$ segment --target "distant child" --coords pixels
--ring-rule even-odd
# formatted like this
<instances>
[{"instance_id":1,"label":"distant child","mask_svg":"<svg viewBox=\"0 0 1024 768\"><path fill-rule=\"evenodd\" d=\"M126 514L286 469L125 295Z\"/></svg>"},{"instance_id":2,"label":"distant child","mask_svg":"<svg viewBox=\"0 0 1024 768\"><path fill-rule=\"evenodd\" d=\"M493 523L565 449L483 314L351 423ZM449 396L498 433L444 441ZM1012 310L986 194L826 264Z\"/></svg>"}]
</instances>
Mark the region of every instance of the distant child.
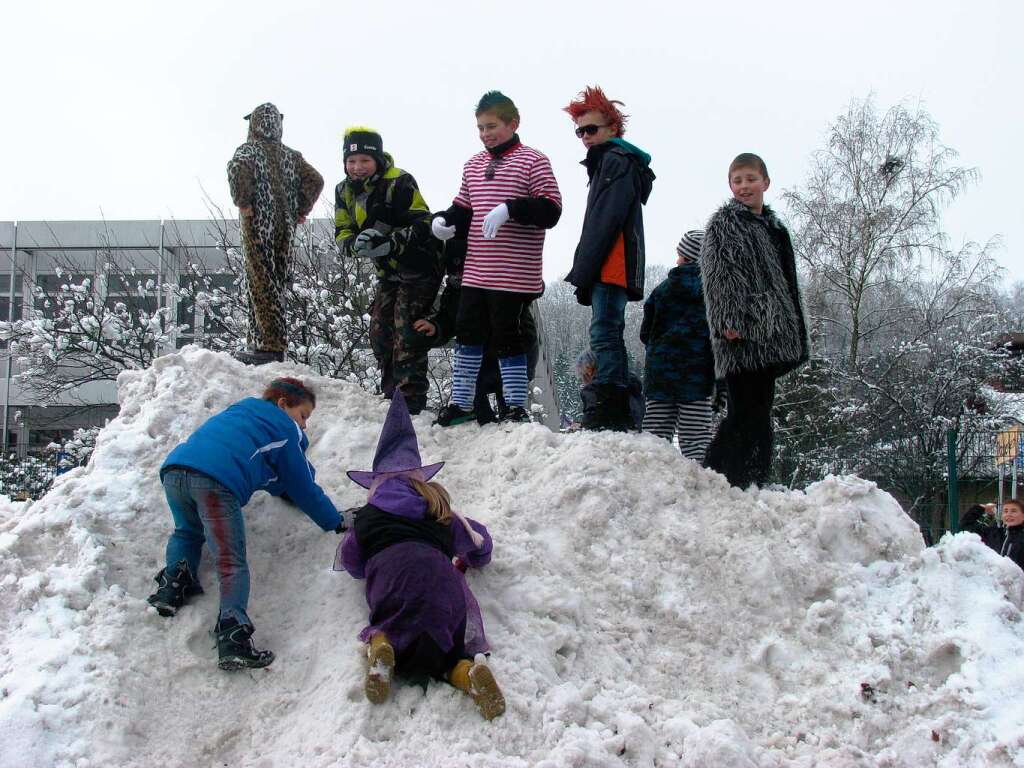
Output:
<instances>
[{"instance_id":1,"label":"distant child","mask_svg":"<svg viewBox=\"0 0 1024 768\"><path fill-rule=\"evenodd\" d=\"M577 377L581 385L580 395L583 412L586 413L588 407L593 407L594 400L598 397L597 390L594 383L594 379L597 369L597 357L592 350L586 349L577 357L576 368ZM622 429L640 431L645 415L645 407L642 382L632 372L627 372L627 406L628 420L622 425ZM579 424L575 428L585 428L584 424Z\"/></svg>"},{"instance_id":2,"label":"distant child","mask_svg":"<svg viewBox=\"0 0 1024 768\"><path fill-rule=\"evenodd\" d=\"M395 166L392 157L384 151L380 134L367 127L350 127L345 134L343 151L346 177L335 189L335 238L343 254L373 260L378 279L371 311L370 343L381 372L381 389L389 399L396 388L402 389L411 413L418 414L426 406L428 346L412 327L414 322L430 309L441 280L441 248L430 232L430 212L413 176Z\"/></svg>"},{"instance_id":3,"label":"distant child","mask_svg":"<svg viewBox=\"0 0 1024 768\"><path fill-rule=\"evenodd\" d=\"M1010 559L1020 568L1024 570L1024 503L1017 499L1011 499L1004 502L1002 514L1003 522L1006 528L1005 537L1000 549L1000 554Z\"/></svg>"},{"instance_id":4,"label":"distant child","mask_svg":"<svg viewBox=\"0 0 1024 768\"><path fill-rule=\"evenodd\" d=\"M708 222L699 260L717 376L725 378L728 390L728 413L707 451L705 465L724 474L732 485L743 488L751 484L764 484L770 476L773 448L772 412L776 379L804 364L809 358L809 345L799 291L794 252L788 230L762 199L771 182L764 161L754 153L739 154L729 166L728 179L733 198L719 209Z\"/></svg>"},{"instance_id":5,"label":"distant child","mask_svg":"<svg viewBox=\"0 0 1024 768\"><path fill-rule=\"evenodd\" d=\"M250 584L242 509L256 490L263 490L294 503L325 531L342 532L343 518L315 480L315 472L304 456L309 443L304 431L316 404L315 393L299 379L287 377L273 380L260 398L245 398L208 419L185 441L169 454L159 472L175 526L166 547L166 566L155 576L159 589L147 599L162 616L174 616L190 597L203 592L197 578L203 542L208 545L220 587L220 608L215 629L221 670L265 667L275 659L272 651L255 649L251 637L254 628L247 612Z\"/></svg>"},{"instance_id":6,"label":"distant child","mask_svg":"<svg viewBox=\"0 0 1024 768\"><path fill-rule=\"evenodd\" d=\"M239 207L241 243L246 266L249 314L248 349L236 353L235 357L246 364L255 365L283 361L287 348L287 328L285 318L285 299L292 267L291 245L296 225L303 223L317 201L324 185L324 179L298 152L281 143L283 116L273 104L265 102L244 118L249 121L248 140L238 148L227 167L231 199Z\"/></svg>"},{"instance_id":7,"label":"distant child","mask_svg":"<svg viewBox=\"0 0 1024 768\"><path fill-rule=\"evenodd\" d=\"M645 387L646 407L643 429L671 441L676 435L683 456L702 463L711 435L712 400L715 374L698 261L704 233L701 229L685 232L677 248L677 265L653 291L645 303L640 338L646 347Z\"/></svg>"},{"instance_id":8,"label":"distant child","mask_svg":"<svg viewBox=\"0 0 1024 768\"><path fill-rule=\"evenodd\" d=\"M369 623L358 636L367 644L368 667L365 682L366 697L376 705L387 700L394 673L424 684L430 678L446 681L470 695L488 721L506 710L503 696L486 662L473 660L488 650L479 607L465 579L466 567L482 567L491 561L492 541L484 526L453 511L447 490L430 479L444 466L442 462L423 467L412 423L400 391L395 393L380 436L371 471L348 471L349 478L370 491L367 503L355 512L352 527L337 550L335 569L345 568L356 579L366 579L366 597L370 611Z\"/></svg>"},{"instance_id":9,"label":"distant child","mask_svg":"<svg viewBox=\"0 0 1024 768\"><path fill-rule=\"evenodd\" d=\"M453 373L452 402L440 412L437 423L446 427L475 419L474 398L485 346L490 345L498 359L504 396L508 403L507 421L528 421L526 345L520 325L523 307L543 293L542 254L546 229L555 226L561 214L561 196L547 156L521 143L516 132L521 118L513 101L496 90L484 94L476 108L477 128L485 150L471 157L464 166L460 190L451 207L432 221L432 232L443 241L456 236L467 238L468 244L456 325L457 347Z\"/></svg>"},{"instance_id":10,"label":"distant child","mask_svg":"<svg viewBox=\"0 0 1024 768\"><path fill-rule=\"evenodd\" d=\"M466 240L454 238L445 242L445 285L431 313L415 322L413 327L426 337L431 347L444 347L455 335L466 248ZM504 396L498 359L490 346L485 346L483 358L477 379L473 410L479 425L506 420L509 407ZM532 381L539 353L536 325L531 304L524 304L520 318L520 327L527 358L527 380ZM495 394L496 411L491 405L490 394Z\"/></svg>"},{"instance_id":11,"label":"distant child","mask_svg":"<svg viewBox=\"0 0 1024 768\"><path fill-rule=\"evenodd\" d=\"M589 189L581 235L567 281L575 286L578 303L592 307L590 346L597 358L597 368L591 391L582 416L582 426L586 429L625 429L629 427L628 360L624 338L626 303L644 299L645 247L642 208L651 193L654 175L650 168L650 155L623 139L627 117L619 109L621 102L609 100L599 87L588 88L565 108L576 124L575 132L587 150L583 163L587 169Z\"/></svg>"}]
</instances>

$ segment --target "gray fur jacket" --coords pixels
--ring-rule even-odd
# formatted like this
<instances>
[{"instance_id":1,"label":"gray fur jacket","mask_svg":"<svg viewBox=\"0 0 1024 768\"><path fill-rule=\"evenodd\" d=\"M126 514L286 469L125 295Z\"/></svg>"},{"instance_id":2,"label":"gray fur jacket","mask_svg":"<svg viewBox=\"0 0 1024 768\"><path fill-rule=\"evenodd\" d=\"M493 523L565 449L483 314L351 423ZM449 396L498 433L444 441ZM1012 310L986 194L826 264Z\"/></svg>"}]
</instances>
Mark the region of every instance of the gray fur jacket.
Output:
<instances>
[{"instance_id":1,"label":"gray fur jacket","mask_svg":"<svg viewBox=\"0 0 1024 768\"><path fill-rule=\"evenodd\" d=\"M701 250L700 265L717 377L746 372L769 371L780 377L808 361L809 345L796 274L795 256L788 231L770 208L765 205L762 216L757 216L741 203L733 199L721 206L709 219ZM731 342L722 334L726 328L736 331L741 338Z\"/></svg>"}]
</instances>

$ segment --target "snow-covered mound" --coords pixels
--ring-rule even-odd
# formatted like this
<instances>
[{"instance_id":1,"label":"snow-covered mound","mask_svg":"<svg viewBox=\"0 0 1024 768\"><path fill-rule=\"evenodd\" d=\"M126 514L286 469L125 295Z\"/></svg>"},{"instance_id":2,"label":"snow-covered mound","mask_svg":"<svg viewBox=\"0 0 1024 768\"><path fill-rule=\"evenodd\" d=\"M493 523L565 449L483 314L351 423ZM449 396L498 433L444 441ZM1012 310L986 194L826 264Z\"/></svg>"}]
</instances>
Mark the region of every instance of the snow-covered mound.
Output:
<instances>
[{"instance_id":1,"label":"snow-covered mound","mask_svg":"<svg viewBox=\"0 0 1024 768\"><path fill-rule=\"evenodd\" d=\"M557 435L538 425L432 428L426 415L416 419L424 461L448 461L440 476L462 511L487 523L496 540L493 564L470 575L493 646L492 665L508 699L508 714L488 724L467 697L444 685L398 688L390 703L374 708L362 697L363 657L356 635L366 619L363 584L330 569L338 536L322 533L301 513L262 493L246 508L256 640L279 655L267 670L230 674L217 671L211 635L217 605L215 579L207 564L200 576L208 591L171 619L160 618L146 603L171 525L156 471L167 452L211 414L260 389L270 376L298 370L284 364L251 370L215 353L191 348L120 378L121 414L101 434L89 466L61 476L47 497L30 506L0 504L0 766L539 766L665 766L745 768L776 766L1024 766L1024 638L1021 572L965 533L925 551L916 528L890 496L855 478L828 478L802 492L739 492L650 435ZM319 390L309 453L324 487L340 507L359 505L366 496L343 471L369 468L386 405L349 384L308 376Z\"/></svg>"}]
</instances>

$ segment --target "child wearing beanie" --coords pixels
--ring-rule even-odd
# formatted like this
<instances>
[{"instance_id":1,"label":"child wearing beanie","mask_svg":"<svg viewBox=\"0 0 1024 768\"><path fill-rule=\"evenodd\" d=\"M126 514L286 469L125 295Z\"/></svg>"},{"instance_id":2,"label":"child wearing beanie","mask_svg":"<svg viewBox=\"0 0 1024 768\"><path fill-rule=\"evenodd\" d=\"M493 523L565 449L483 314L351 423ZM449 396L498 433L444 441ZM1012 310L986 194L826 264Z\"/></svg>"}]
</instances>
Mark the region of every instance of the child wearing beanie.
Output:
<instances>
[{"instance_id":1,"label":"child wearing beanie","mask_svg":"<svg viewBox=\"0 0 1024 768\"><path fill-rule=\"evenodd\" d=\"M413 176L395 165L391 155L385 152L380 134L371 128L356 125L345 131L343 150L345 178L335 189L335 238L342 255L372 260L377 276L375 296L371 308L370 343L381 374L381 392L389 399L397 388L402 390L411 413L417 414L426 406L428 345L413 328L413 322L429 311L441 281L441 248L430 232L430 212Z\"/></svg>"},{"instance_id":2,"label":"child wearing beanie","mask_svg":"<svg viewBox=\"0 0 1024 768\"><path fill-rule=\"evenodd\" d=\"M711 436L712 398L715 374L698 260L704 231L692 230L684 234L677 248L677 264L645 301L640 337L646 348L645 392L646 402L643 430L669 440L676 436L683 456L702 463Z\"/></svg>"}]
</instances>

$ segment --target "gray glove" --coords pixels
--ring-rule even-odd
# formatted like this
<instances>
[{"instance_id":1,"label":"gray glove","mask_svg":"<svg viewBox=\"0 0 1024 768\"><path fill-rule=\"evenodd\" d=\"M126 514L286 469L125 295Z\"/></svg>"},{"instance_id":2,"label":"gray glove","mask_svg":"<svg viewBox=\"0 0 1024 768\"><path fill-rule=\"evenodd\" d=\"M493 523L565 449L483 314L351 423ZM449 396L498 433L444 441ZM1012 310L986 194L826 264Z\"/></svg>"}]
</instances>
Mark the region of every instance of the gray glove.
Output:
<instances>
[{"instance_id":1,"label":"gray glove","mask_svg":"<svg viewBox=\"0 0 1024 768\"><path fill-rule=\"evenodd\" d=\"M386 256L391 253L393 246L391 239L376 229L365 229L357 235L352 246L353 255L360 258L368 258L375 259Z\"/></svg>"}]
</instances>

